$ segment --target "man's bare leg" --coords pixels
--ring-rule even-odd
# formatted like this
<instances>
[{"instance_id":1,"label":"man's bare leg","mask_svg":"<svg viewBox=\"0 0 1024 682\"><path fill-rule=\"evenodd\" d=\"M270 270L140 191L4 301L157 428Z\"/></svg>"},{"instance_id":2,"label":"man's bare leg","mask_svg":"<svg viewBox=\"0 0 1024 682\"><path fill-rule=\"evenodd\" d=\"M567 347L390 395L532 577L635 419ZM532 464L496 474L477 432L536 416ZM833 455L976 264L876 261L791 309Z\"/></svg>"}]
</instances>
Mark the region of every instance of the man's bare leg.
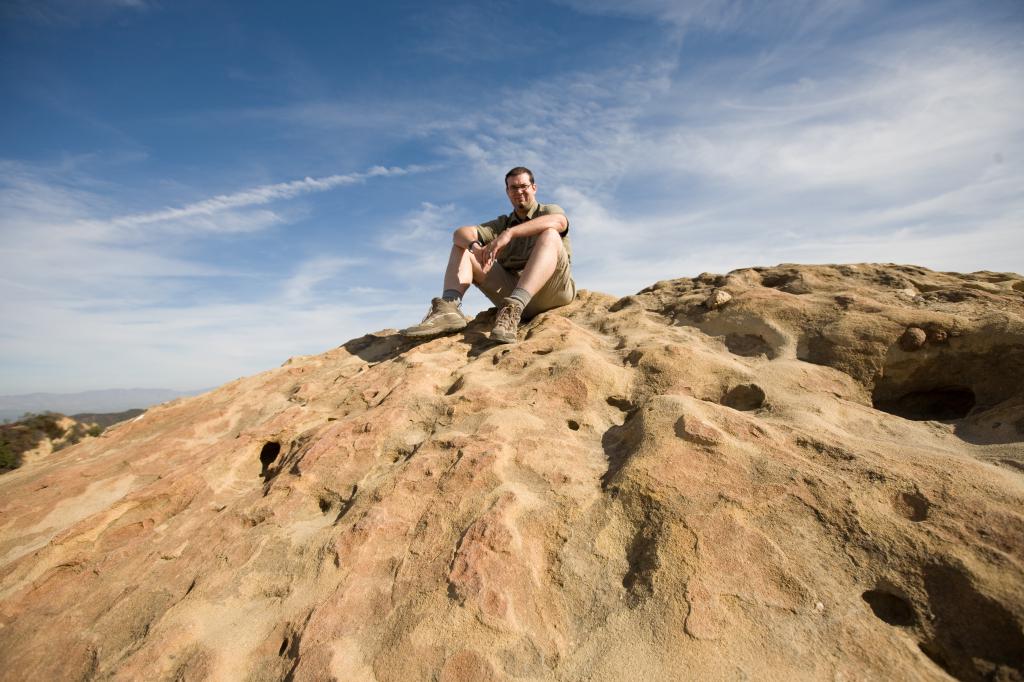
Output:
<instances>
[{"instance_id":1,"label":"man's bare leg","mask_svg":"<svg viewBox=\"0 0 1024 682\"><path fill-rule=\"evenodd\" d=\"M520 275L517 286L529 292L532 297L544 286L554 273L557 266L559 249L562 248L560 235L553 229L548 229L537 236L531 255Z\"/></svg>"},{"instance_id":2,"label":"man's bare leg","mask_svg":"<svg viewBox=\"0 0 1024 682\"><path fill-rule=\"evenodd\" d=\"M463 296L474 279L475 270L479 270L479 265L469 250L453 245L444 278L444 290L458 290Z\"/></svg>"}]
</instances>

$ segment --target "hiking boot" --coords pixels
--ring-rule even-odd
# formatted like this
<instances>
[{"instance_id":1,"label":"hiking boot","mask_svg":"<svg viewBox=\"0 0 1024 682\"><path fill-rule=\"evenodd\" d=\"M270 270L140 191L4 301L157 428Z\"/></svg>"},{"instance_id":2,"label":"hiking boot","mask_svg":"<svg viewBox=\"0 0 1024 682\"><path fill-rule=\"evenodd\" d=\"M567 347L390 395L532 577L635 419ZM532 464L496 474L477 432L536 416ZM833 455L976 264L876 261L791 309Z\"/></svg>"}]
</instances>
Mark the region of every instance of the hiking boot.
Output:
<instances>
[{"instance_id":1,"label":"hiking boot","mask_svg":"<svg viewBox=\"0 0 1024 682\"><path fill-rule=\"evenodd\" d=\"M460 330L466 327L469 319L462 313L459 303L454 301L447 301L441 298L434 298L431 302L431 309L419 324L400 331L403 336L414 337L432 336Z\"/></svg>"},{"instance_id":2,"label":"hiking boot","mask_svg":"<svg viewBox=\"0 0 1024 682\"><path fill-rule=\"evenodd\" d=\"M497 316L496 321L489 338L493 341L504 343L515 343L517 340L517 333L518 327L523 311L523 305L518 301L507 297L504 304L499 311Z\"/></svg>"}]
</instances>

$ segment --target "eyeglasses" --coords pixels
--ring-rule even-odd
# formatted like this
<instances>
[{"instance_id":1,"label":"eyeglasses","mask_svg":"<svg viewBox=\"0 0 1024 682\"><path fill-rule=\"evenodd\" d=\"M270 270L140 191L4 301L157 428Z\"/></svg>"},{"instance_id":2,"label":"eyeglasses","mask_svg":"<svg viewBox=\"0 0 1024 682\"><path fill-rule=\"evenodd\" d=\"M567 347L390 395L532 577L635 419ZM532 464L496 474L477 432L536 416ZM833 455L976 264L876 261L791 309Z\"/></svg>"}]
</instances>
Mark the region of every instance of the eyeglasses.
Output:
<instances>
[{"instance_id":1,"label":"eyeglasses","mask_svg":"<svg viewBox=\"0 0 1024 682\"><path fill-rule=\"evenodd\" d=\"M514 185L508 186L507 190L510 192L519 192L527 190L531 188L533 184L522 184L520 185Z\"/></svg>"}]
</instances>

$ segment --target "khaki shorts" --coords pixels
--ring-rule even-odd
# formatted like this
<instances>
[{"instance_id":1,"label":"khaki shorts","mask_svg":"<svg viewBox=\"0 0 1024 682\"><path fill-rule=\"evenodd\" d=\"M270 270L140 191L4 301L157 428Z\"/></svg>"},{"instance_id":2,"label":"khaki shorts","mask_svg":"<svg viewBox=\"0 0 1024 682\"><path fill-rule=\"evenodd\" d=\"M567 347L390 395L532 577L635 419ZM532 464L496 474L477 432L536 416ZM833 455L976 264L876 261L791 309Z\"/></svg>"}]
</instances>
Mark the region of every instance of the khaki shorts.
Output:
<instances>
[{"instance_id":1,"label":"khaki shorts","mask_svg":"<svg viewBox=\"0 0 1024 682\"><path fill-rule=\"evenodd\" d=\"M542 288L534 295L524 311L523 318L528 319L542 312L558 307L566 305L574 300L576 293L576 286L572 278L569 259L564 247L560 247L556 266L552 275ZM504 303L504 299L511 294L518 282L519 272L507 270L496 262L487 274L483 282L476 284L491 301L500 308Z\"/></svg>"}]
</instances>

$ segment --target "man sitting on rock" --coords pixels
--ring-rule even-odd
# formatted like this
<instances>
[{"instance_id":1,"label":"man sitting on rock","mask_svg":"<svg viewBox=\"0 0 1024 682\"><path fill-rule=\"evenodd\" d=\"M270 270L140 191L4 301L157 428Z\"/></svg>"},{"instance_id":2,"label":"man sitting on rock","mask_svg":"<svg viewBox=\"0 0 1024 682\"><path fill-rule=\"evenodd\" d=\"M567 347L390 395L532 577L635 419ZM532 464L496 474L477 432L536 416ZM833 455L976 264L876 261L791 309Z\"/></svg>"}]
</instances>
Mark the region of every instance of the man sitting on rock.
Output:
<instances>
[{"instance_id":1,"label":"man sitting on rock","mask_svg":"<svg viewBox=\"0 0 1024 682\"><path fill-rule=\"evenodd\" d=\"M568 235L568 220L562 208L554 204L539 204L536 200L537 189L532 171L524 167L515 167L505 175L506 192L514 211L479 225L458 227L453 233L453 245L445 274L443 296L432 300L430 310L420 324L403 330L403 334L411 337L430 336L459 330L467 326L468 319L461 310L462 297L472 282L500 309L489 339L503 343L515 343L519 321L550 309L568 304L575 298L576 288L570 272L571 251Z\"/></svg>"}]
</instances>

